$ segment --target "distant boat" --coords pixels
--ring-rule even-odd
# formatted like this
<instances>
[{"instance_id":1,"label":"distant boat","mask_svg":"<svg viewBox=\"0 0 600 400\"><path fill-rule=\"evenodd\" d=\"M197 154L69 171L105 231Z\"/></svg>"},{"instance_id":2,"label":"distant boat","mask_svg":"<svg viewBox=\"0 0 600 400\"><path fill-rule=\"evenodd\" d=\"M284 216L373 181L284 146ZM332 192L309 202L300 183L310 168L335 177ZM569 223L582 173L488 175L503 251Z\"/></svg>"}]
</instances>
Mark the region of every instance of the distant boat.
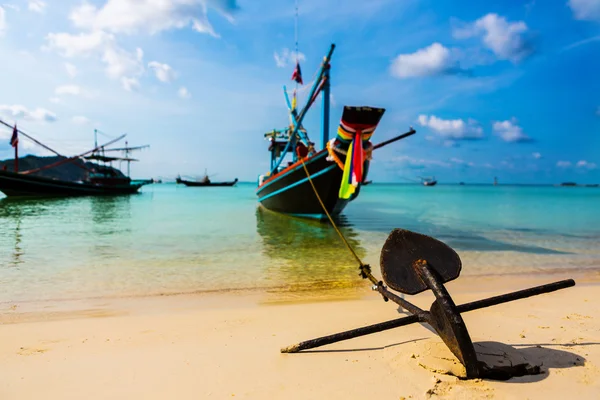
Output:
<instances>
[{"instance_id":1,"label":"distant boat","mask_svg":"<svg viewBox=\"0 0 600 400\"><path fill-rule=\"evenodd\" d=\"M431 177L433 178L421 178L422 180L422 184L425 186L433 186L437 184L437 180L435 180L435 177Z\"/></svg>"},{"instance_id":2,"label":"distant boat","mask_svg":"<svg viewBox=\"0 0 600 400\"><path fill-rule=\"evenodd\" d=\"M6 167L0 171L0 191L9 197L23 197L42 196L61 197L86 196L119 195L136 193L143 185L152 183L146 180L138 181L132 181L130 177L105 164L115 161L125 161L129 162L138 160L127 158L104 156L104 151L120 150L130 151L148 146L141 146L136 148L112 149L105 149L105 146L122 139L125 134L101 146L96 144L95 148L78 155L70 157L63 156L20 130L0 120L0 123L13 129L13 135L10 141L15 150L14 171L8 171ZM19 160L18 153L19 133L39 145L61 157L59 161L37 168L30 169L25 171L19 171L18 164ZM34 174L47 169L54 168L67 163L72 163L87 171L85 180L69 180L46 177ZM87 163L77 163L80 159L95 160L103 163L103 165L95 165Z\"/></svg>"},{"instance_id":3,"label":"distant boat","mask_svg":"<svg viewBox=\"0 0 600 400\"><path fill-rule=\"evenodd\" d=\"M227 186L234 186L238 182L238 178L236 178L232 181L218 182L212 182L208 176L205 170L205 175L201 179L197 181L185 180L178 176L177 175L176 182L178 184L183 184L186 186L195 187L199 187L220 186L220 187Z\"/></svg>"},{"instance_id":4,"label":"distant boat","mask_svg":"<svg viewBox=\"0 0 600 400\"><path fill-rule=\"evenodd\" d=\"M578 185L574 182L564 182L559 185L561 186L576 186Z\"/></svg>"}]
</instances>

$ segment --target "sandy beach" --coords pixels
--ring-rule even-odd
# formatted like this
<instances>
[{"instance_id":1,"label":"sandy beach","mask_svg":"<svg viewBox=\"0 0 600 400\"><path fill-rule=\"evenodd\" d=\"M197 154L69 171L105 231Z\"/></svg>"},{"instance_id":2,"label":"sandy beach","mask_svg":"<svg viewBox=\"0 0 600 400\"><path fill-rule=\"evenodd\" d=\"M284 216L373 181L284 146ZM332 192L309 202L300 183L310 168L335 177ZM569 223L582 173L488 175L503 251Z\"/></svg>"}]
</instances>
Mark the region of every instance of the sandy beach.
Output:
<instances>
[{"instance_id":1,"label":"sandy beach","mask_svg":"<svg viewBox=\"0 0 600 400\"><path fill-rule=\"evenodd\" d=\"M76 302L55 302L14 304L2 309L0 332L0 399L75 399L138 398L149 399L248 398L257 399L276 398L295 399L324 398L365 399L434 398L563 399L576 393L578 399L596 399L600 390L600 321L598 276L579 276L575 287L490 308L462 314L474 343L515 352L528 362L541 364L542 374L513 378L509 381L465 380L452 375L461 367L438 337L423 325L416 324L342 342L296 354L280 354L280 348L305 340L402 316L393 303L384 303L377 293L366 290L353 299L322 302L279 302L262 293L229 293L84 300ZM448 284L448 289L458 303L571 277L568 273L516 279L504 277L465 278ZM430 292L411 297L418 306L428 308L432 298Z\"/></svg>"}]
</instances>

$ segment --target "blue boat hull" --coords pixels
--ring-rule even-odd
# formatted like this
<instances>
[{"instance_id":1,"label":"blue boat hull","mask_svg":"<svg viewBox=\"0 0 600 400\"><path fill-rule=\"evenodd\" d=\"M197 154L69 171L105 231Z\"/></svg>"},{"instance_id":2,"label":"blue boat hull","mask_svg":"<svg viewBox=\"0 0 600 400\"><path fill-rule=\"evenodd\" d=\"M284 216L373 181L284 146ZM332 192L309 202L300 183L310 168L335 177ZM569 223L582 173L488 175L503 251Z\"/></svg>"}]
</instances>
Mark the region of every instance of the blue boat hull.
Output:
<instances>
[{"instance_id":1,"label":"blue boat hull","mask_svg":"<svg viewBox=\"0 0 600 400\"><path fill-rule=\"evenodd\" d=\"M258 201L267 209L277 212L299 217L323 220L327 217L320 203L301 163L296 163L264 182L257 190ZM360 183L353 195L348 199L339 199L339 192L343 171L335 162L327 160L328 152L324 150L309 158L305 162L313 183L328 213L333 217L338 216L350 202L356 198L360 191ZM365 161L363 179L366 179L369 161ZM341 156L340 160L344 163L345 157Z\"/></svg>"}]
</instances>

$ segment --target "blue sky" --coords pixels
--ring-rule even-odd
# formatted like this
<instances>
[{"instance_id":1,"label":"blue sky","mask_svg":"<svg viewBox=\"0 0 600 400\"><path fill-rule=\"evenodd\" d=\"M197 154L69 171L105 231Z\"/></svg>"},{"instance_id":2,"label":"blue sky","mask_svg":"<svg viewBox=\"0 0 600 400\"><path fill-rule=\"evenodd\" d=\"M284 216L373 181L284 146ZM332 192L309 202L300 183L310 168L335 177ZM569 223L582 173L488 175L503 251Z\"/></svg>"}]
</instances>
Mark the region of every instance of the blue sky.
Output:
<instances>
[{"instance_id":1,"label":"blue sky","mask_svg":"<svg viewBox=\"0 0 600 400\"><path fill-rule=\"evenodd\" d=\"M496 175L502 183L600 182L600 0L523 1L485 2L406 0L381 0L333 2L299 0L299 54L305 83L309 83L331 43L337 44L332 60L332 108L331 129L334 133L344 104L380 106L387 110L372 140L377 143L414 127L418 134L376 152L369 178L374 180L406 182L419 176L435 175L440 182L491 182ZM151 148L135 154L142 160L131 168L133 177L199 175L207 168L219 179L238 178L253 181L268 168L268 151L262 133L289 123L281 86L291 88L294 59L294 0L155 0L47 1L7 0L0 4L0 52L3 62L0 77L0 115L66 155L91 149L94 127L107 134L103 140L126 133L130 144L150 144ZM304 124L320 149L320 103L309 114ZM9 129L0 130L0 158L10 158ZM44 154L23 139L21 153Z\"/></svg>"}]
</instances>

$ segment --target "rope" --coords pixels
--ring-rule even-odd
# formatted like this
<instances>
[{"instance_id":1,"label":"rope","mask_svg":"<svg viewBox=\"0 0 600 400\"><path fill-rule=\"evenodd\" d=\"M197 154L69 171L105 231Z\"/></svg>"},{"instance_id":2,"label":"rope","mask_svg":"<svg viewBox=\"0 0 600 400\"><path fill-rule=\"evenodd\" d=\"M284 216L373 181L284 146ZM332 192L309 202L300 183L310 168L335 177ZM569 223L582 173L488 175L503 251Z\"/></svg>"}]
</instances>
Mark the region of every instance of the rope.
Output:
<instances>
[{"instance_id":1,"label":"rope","mask_svg":"<svg viewBox=\"0 0 600 400\"><path fill-rule=\"evenodd\" d=\"M335 138L327 142L326 147L331 160L335 161L338 166L343 170L344 169L344 165L341 160L336 153L341 153L339 154L347 155L347 151L342 150L333 146L333 141L335 141ZM373 145L368 142L369 146L365 151L365 160L372 160L372 155Z\"/></svg>"},{"instance_id":2,"label":"rope","mask_svg":"<svg viewBox=\"0 0 600 400\"><path fill-rule=\"evenodd\" d=\"M361 272L360 275L363 278L368 278L373 284L378 285L383 284L375 278L371 273L371 267L363 262L348 242L343 234L339 229L335 223L331 216L327 210L312 180L309 172L304 162L304 158L300 158L305 172L315 194L320 204L332 225L350 252L359 264L359 268Z\"/></svg>"},{"instance_id":3,"label":"rope","mask_svg":"<svg viewBox=\"0 0 600 400\"><path fill-rule=\"evenodd\" d=\"M327 150L329 155L332 159L334 161L335 161L338 166L341 170L344 170L344 165L341 161L339 157L335 154L335 150L331 144L331 141L328 141L326 145Z\"/></svg>"}]
</instances>

